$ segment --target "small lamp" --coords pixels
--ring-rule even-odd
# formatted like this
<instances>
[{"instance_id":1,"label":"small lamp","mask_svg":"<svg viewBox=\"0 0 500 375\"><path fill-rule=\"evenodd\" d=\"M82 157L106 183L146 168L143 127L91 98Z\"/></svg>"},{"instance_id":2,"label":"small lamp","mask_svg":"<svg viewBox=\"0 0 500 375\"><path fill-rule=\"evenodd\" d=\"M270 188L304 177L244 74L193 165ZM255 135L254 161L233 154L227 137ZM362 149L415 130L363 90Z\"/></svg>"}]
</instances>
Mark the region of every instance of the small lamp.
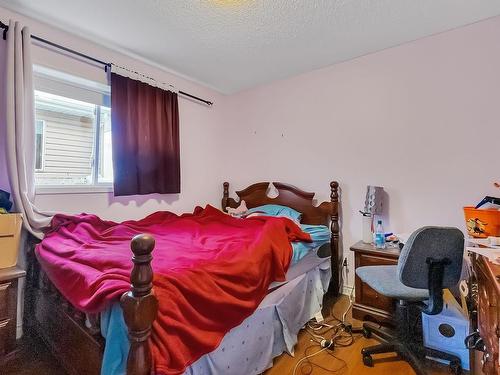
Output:
<instances>
[{"instance_id":1,"label":"small lamp","mask_svg":"<svg viewBox=\"0 0 500 375\"><path fill-rule=\"evenodd\" d=\"M382 213L383 201L383 187L369 185L367 188L364 210L361 212L363 216L363 242L368 243L372 243L373 239L373 219L374 215Z\"/></svg>"},{"instance_id":2,"label":"small lamp","mask_svg":"<svg viewBox=\"0 0 500 375\"><path fill-rule=\"evenodd\" d=\"M376 214L382 214L383 196L383 187L375 186L367 186L367 190L366 194L364 212L368 213L372 216Z\"/></svg>"}]
</instances>

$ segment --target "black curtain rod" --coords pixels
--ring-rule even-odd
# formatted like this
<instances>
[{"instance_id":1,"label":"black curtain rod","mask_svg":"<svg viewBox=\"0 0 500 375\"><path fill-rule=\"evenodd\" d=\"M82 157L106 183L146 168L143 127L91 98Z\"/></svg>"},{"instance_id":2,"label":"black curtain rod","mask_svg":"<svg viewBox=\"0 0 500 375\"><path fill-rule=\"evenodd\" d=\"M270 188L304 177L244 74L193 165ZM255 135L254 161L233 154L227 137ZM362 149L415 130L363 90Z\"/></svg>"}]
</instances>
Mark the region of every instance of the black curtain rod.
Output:
<instances>
[{"instance_id":1,"label":"black curtain rod","mask_svg":"<svg viewBox=\"0 0 500 375\"><path fill-rule=\"evenodd\" d=\"M109 68L111 68L112 64L74 50L34 35L31 35L31 38L37 41L48 45L66 52L80 57L104 66L105 72ZM213 106L213 102L209 101L183 91L178 91L178 94L200 102L204 103L209 106ZM3 39L6 40L7 33L9 26L0 21L0 26L3 30Z\"/></svg>"}]
</instances>

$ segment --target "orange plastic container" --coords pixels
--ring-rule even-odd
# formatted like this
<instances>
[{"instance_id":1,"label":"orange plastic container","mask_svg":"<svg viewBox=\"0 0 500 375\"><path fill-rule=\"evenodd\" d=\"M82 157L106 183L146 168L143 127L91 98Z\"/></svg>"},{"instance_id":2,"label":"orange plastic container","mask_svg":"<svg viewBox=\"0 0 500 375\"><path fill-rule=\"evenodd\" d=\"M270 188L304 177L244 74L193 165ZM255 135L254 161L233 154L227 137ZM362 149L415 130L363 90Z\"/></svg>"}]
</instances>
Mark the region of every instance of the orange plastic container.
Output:
<instances>
[{"instance_id":1,"label":"orange plastic container","mask_svg":"<svg viewBox=\"0 0 500 375\"><path fill-rule=\"evenodd\" d=\"M470 236L478 238L486 238L490 236L500 236L500 210L492 209L477 209L471 205L463 208L465 217L467 230Z\"/></svg>"}]
</instances>

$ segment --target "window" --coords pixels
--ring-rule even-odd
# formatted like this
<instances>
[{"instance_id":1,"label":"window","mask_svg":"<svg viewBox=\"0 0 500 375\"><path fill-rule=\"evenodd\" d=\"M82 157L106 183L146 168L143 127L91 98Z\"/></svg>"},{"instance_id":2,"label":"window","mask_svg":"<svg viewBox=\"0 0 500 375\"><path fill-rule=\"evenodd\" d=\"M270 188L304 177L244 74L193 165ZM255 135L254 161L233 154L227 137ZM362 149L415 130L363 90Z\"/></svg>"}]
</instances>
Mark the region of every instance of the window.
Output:
<instances>
[{"instance_id":1,"label":"window","mask_svg":"<svg viewBox=\"0 0 500 375\"><path fill-rule=\"evenodd\" d=\"M68 81L68 74L54 83L51 79L37 75L35 69L35 105L36 127L35 181L38 192L55 188L69 191L73 188L84 188L88 190L110 186L113 181L111 130L111 111L105 100L95 100L104 96L99 91L97 97L95 88L90 89Z\"/></svg>"},{"instance_id":2,"label":"window","mask_svg":"<svg viewBox=\"0 0 500 375\"><path fill-rule=\"evenodd\" d=\"M99 114L99 137L97 137L99 143L98 152L99 157L98 168L98 181L103 182L112 183L113 181L112 149L111 128L111 112L110 108L101 106Z\"/></svg>"}]
</instances>

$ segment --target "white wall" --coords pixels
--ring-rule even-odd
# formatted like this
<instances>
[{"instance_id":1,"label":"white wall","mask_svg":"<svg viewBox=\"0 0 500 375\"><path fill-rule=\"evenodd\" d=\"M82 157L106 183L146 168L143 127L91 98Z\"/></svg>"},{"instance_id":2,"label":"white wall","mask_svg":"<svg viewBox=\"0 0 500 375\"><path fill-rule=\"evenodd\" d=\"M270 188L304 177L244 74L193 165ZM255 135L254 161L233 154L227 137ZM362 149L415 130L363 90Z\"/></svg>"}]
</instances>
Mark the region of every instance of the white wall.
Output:
<instances>
[{"instance_id":1,"label":"white wall","mask_svg":"<svg viewBox=\"0 0 500 375\"><path fill-rule=\"evenodd\" d=\"M239 94L230 98L229 108L233 110L225 122L227 138L238 145L232 151L239 156L229 160L228 170L233 171L230 180L240 187L256 180L276 180L290 182L320 194L319 199L328 199L330 180L337 179L342 187L343 250L352 266L354 260L348 247L361 238L361 216L357 211L363 208L366 186L370 184L384 186L389 195L387 231L408 232L424 225L452 225L464 228L462 206L476 203L486 194L499 196L500 191L491 184L500 177L500 17L386 50ZM351 271L348 284L353 286L353 275Z\"/></svg>"}]
</instances>

